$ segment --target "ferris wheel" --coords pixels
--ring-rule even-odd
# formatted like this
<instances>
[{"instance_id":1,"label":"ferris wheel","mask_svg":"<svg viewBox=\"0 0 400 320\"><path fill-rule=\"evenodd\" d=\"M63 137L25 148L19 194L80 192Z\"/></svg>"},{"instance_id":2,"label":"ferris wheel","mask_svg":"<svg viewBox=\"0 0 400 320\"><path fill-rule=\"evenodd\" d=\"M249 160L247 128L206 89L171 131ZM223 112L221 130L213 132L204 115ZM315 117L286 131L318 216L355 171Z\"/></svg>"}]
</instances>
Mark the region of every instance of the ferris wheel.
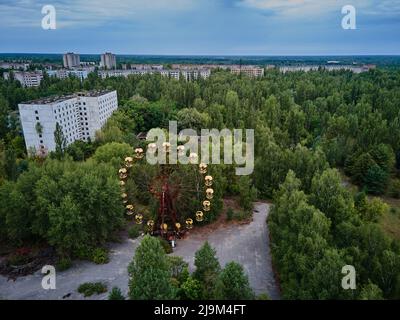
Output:
<instances>
[{"instance_id":1,"label":"ferris wheel","mask_svg":"<svg viewBox=\"0 0 400 320\"><path fill-rule=\"evenodd\" d=\"M136 224L144 224L147 232L153 235L158 235L168 239L172 238L181 238L187 231L192 229L195 221L199 223L203 222L206 214L211 211L213 196L214 198L213 177L208 173L209 167L204 163L197 164L199 156L195 153L191 153L189 157L189 164L185 165L179 163L175 164L158 164L154 173L144 182L136 182L142 192L148 192L158 203L158 209L155 218L145 218L143 214L138 207L134 204L127 186L128 179L135 179L138 175L135 171L135 167L145 160L145 151L141 148L135 148L133 156L127 156L124 160L124 166L118 170L120 182L122 201L125 207L126 214L133 217ZM156 143L150 143L147 147L147 152L154 154L157 148ZM166 155L170 154L171 144L166 142L161 146ZM181 145L177 147L178 156L185 153L185 147ZM193 204L188 207L188 203Z\"/></svg>"}]
</instances>

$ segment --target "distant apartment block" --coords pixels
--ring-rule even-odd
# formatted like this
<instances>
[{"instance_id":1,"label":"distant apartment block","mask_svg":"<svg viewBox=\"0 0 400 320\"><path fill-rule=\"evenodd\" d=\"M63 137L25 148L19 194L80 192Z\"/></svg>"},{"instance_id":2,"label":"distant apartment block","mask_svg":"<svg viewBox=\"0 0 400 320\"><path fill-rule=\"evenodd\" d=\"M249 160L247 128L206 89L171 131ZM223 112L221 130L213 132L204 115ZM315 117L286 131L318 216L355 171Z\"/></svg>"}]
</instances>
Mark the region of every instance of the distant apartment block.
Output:
<instances>
[{"instance_id":1,"label":"distant apartment block","mask_svg":"<svg viewBox=\"0 0 400 320\"><path fill-rule=\"evenodd\" d=\"M200 78L206 79L210 76L211 72L209 69L201 69L195 70L191 69L193 70L181 70L180 72L184 79L188 81L196 80Z\"/></svg>"},{"instance_id":2,"label":"distant apartment block","mask_svg":"<svg viewBox=\"0 0 400 320\"><path fill-rule=\"evenodd\" d=\"M127 70L125 69L143 70L157 70L159 71L164 69L163 65L158 65L140 64L123 64L121 68Z\"/></svg>"},{"instance_id":3,"label":"distant apartment block","mask_svg":"<svg viewBox=\"0 0 400 320\"><path fill-rule=\"evenodd\" d=\"M372 69L374 69L377 67L374 65L352 66L353 65L338 65L332 63L332 62L328 65L317 65L289 66L285 66L279 67L280 72L284 73L289 72L300 72L298 71L306 72L322 70L331 71L344 71L342 70L350 71L357 74L360 73L367 72Z\"/></svg>"},{"instance_id":4,"label":"distant apartment block","mask_svg":"<svg viewBox=\"0 0 400 320\"><path fill-rule=\"evenodd\" d=\"M263 68L256 66L242 65L244 66L231 66L230 69L231 69L231 73L234 74L238 75L240 74L244 74L250 77L260 77L264 75L264 68Z\"/></svg>"},{"instance_id":5,"label":"distant apartment block","mask_svg":"<svg viewBox=\"0 0 400 320\"><path fill-rule=\"evenodd\" d=\"M26 145L28 152L36 151L41 154L46 154L50 151L54 151L56 146L54 138L54 132L56 128L56 122L60 125L68 146L76 140L88 141L89 138L94 140L96 131L102 128L107 120L118 107L117 95L117 91L92 91L90 92L77 93L69 96L54 97L36 100L19 104L19 113Z\"/></svg>"},{"instance_id":6,"label":"distant apartment block","mask_svg":"<svg viewBox=\"0 0 400 320\"><path fill-rule=\"evenodd\" d=\"M65 79L71 76L76 77L82 81L87 78L89 73L94 71L94 68L81 68L77 69L71 69L73 70L68 69L48 70L46 70L46 73L51 77L55 77L61 79Z\"/></svg>"},{"instance_id":7,"label":"distant apartment block","mask_svg":"<svg viewBox=\"0 0 400 320\"><path fill-rule=\"evenodd\" d=\"M0 69L16 70L27 71L27 68L28 70L30 64L28 63L10 62L0 62Z\"/></svg>"},{"instance_id":8,"label":"distant apartment block","mask_svg":"<svg viewBox=\"0 0 400 320\"><path fill-rule=\"evenodd\" d=\"M38 87L43 79L43 75L42 71L25 72L21 71L15 71L13 72L12 72L14 79L20 82L23 87ZM4 79L6 80L10 79L12 73L6 72L3 75Z\"/></svg>"},{"instance_id":9,"label":"distant apartment block","mask_svg":"<svg viewBox=\"0 0 400 320\"><path fill-rule=\"evenodd\" d=\"M70 68L79 67L80 65L80 56L77 54L71 53L71 52L63 55L63 64L64 68Z\"/></svg>"},{"instance_id":10,"label":"distant apartment block","mask_svg":"<svg viewBox=\"0 0 400 320\"><path fill-rule=\"evenodd\" d=\"M100 67L106 69L110 70L116 68L116 57L114 54L107 52L103 54L101 54L101 56Z\"/></svg>"},{"instance_id":11,"label":"distant apartment block","mask_svg":"<svg viewBox=\"0 0 400 320\"><path fill-rule=\"evenodd\" d=\"M153 69L123 69L121 70L105 70L99 71L99 75L102 79L109 77L127 77L130 75L137 75L156 74L160 74L163 76L173 78L179 80L181 76L188 81L196 80L200 78L206 79L210 76L211 72L209 69L187 70L175 70Z\"/></svg>"}]
</instances>

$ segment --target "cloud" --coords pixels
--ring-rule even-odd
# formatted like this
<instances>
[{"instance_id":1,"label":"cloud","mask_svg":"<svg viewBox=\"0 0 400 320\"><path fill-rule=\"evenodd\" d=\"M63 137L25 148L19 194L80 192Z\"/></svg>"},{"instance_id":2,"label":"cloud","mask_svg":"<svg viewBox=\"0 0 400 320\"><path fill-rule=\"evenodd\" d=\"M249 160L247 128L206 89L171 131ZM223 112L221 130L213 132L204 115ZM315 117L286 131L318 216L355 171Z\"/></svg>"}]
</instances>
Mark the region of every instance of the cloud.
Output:
<instances>
[{"instance_id":1,"label":"cloud","mask_svg":"<svg viewBox=\"0 0 400 320\"><path fill-rule=\"evenodd\" d=\"M52 5L56 8L57 16L57 23L58 27L62 27L73 26L77 27L84 26L99 26L111 21L117 22L123 20L142 19L165 13L179 13L192 9L196 3L196 0L124 0L120 1L102 0L50 0L45 1L41 0L37 1L33 0L2 0L0 3L0 26L17 27L26 27L39 26L42 18L41 9L44 5L48 4Z\"/></svg>"},{"instance_id":2,"label":"cloud","mask_svg":"<svg viewBox=\"0 0 400 320\"><path fill-rule=\"evenodd\" d=\"M298 18L304 16L311 16L322 15L333 12L341 12L341 8L346 5L353 5L359 13L369 15L367 14L384 15L396 15L400 14L400 0L315 0L238 0L238 5L259 10L268 12L281 17Z\"/></svg>"},{"instance_id":3,"label":"cloud","mask_svg":"<svg viewBox=\"0 0 400 320\"><path fill-rule=\"evenodd\" d=\"M316 0L288 0L284 1L280 0L240 0L240 5L260 10L273 11L276 15L283 16L296 16L306 14L318 14L331 11L335 8L340 8L340 0L324 0L323 2Z\"/></svg>"}]
</instances>

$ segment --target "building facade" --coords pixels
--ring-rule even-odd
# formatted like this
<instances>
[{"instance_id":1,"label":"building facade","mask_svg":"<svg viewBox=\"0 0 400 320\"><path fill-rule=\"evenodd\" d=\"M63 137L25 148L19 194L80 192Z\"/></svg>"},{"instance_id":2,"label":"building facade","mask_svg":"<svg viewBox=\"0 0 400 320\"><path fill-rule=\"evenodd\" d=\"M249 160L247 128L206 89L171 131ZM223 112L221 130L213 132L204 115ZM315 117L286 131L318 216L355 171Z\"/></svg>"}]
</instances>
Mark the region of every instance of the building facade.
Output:
<instances>
[{"instance_id":1,"label":"building facade","mask_svg":"<svg viewBox=\"0 0 400 320\"><path fill-rule=\"evenodd\" d=\"M0 62L0 69L4 69L15 70L27 71L27 68L28 70L30 64L28 63L10 62Z\"/></svg>"},{"instance_id":2,"label":"building facade","mask_svg":"<svg viewBox=\"0 0 400 320\"><path fill-rule=\"evenodd\" d=\"M101 54L101 56L100 67L106 69L110 70L116 68L116 57L114 54L107 52L103 54Z\"/></svg>"},{"instance_id":3,"label":"building facade","mask_svg":"<svg viewBox=\"0 0 400 320\"><path fill-rule=\"evenodd\" d=\"M331 60L329 65L305 65L287 66L283 66L279 68L280 72L284 73L291 72L308 72L312 71L325 70L330 72L333 71L350 71L357 74L359 73L368 72L368 71L376 68L376 66L374 65L365 65L361 66L347 65L341 65L333 64L332 66L332 61Z\"/></svg>"},{"instance_id":4,"label":"building facade","mask_svg":"<svg viewBox=\"0 0 400 320\"><path fill-rule=\"evenodd\" d=\"M161 76L169 77L174 79L179 80L181 76L187 81L191 81L196 80L200 78L207 79L211 74L211 70L207 69L185 70L173 69L175 70L157 69L124 69L122 70L103 70L98 73L101 78L114 77L127 77L130 75L136 75L157 74L161 74Z\"/></svg>"},{"instance_id":5,"label":"building facade","mask_svg":"<svg viewBox=\"0 0 400 320\"><path fill-rule=\"evenodd\" d=\"M264 68L263 68L256 66L243 65L241 66L231 66L231 73L234 74L238 75L240 74L244 74L250 77L260 77L264 75Z\"/></svg>"},{"instance_id":6,"label":"building facade","mask_svg":"<svg viewBox=\"0 0 400 320\"><path fill-rule=\"evenodd\" d=\"M43 79L43 75L42 71L25 72L19 71L14 71L13 74L14 79L20 82L23 87L38 87ZM8 71L3 74L4 79L6 80L10 79L11 75Z\"/></svg>"},{"instance_id":7,"label":"building facade","mask_svg":"<svg viewBox=\"0 0 400 320\"><path fill-rule=\"evenodd\" d=\"M54 136L57 122L61 127L62 131L68 145L77 140L87 141L95 139L95 133L105 124L107 120L118 107L117 95L117 91L90 91L67 96L47 98L32 101L19 104L19 113L26 145L28 153L38 152L42 154L50 151L54 151L56 147Z\"/></svg>"},{"instance_id":8,"label":"building facade","mask_svg":"<svg viewBox=\"0 0 400 320\"><path fill-rule=\"evenodd\" d=\"M80 56L77 54L75 54L70 52L63 55L63 62L64 68L70 68L79 67L80 65Z\"/></svg>"},{"instance_id":9,"label":"building facade","mask_svg":"<svg viewBox=\"0 0 400 320\"><path fill-rule=\"evenodd\" d=\"M70 70L68 69L50 70L46 70L46 73L51 77L55 77L61 79L65 79L69 77L69 76L73 76L78 78L82 81L88 77L88 74L93 71L91 71L87 68L83 68L79 69L74 69Z\"/></svg>"}]
</instances>

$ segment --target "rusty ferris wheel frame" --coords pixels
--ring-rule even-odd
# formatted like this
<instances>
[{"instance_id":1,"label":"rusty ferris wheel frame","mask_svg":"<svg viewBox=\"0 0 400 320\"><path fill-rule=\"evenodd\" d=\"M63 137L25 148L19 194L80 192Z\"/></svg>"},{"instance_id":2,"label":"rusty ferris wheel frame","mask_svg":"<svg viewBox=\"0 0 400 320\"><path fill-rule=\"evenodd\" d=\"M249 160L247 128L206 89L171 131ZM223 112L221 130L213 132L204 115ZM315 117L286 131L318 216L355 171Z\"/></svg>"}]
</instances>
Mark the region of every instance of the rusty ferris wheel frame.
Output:
<instances>
[{"instance_id":1,"label":"rusty ferris wheel frame","mask_svg":"<svg viewBox=\"0 0 400 320\"><path fill-rule=\"evenodd\" d=\"M177 214L175 205L180 188L172 188L169 179L173 169L171 164L160 164L161 168L161 172L153 179L160 183L161 187L158 191L152 184L148 190L154 197L158 199L159 205L156 219L144 221L143 215L135 209L134 205L128 203L128 196L125 189L126 181L135 161L139 161L143 159L145 154L142 148L136 148L134 156L127 156L124 161L125 166L119 169L120 184L122 193L121 196L127 215L130 216L134 215L135 224L141 224L146 223L148 232L155 236L161 236L167 239L176 238L180 238L189 230L193 228L194 222L192 218L187 218L183 227ZM211 200L213 197L214 190L212 189L213 177L207 174L207 165L201 162L198 166L198 171L203 179L205 188L205 198L202 202L202 210L198 210L195 214L195 218L198 223L204 221L204 212L211 211ZM199 156L195 153L191 153L188 160L192 164L197 164ZM156 143L149 143L147 151L151 153L155 153L157 149ZM171 147L170 143L166 142L162 146L164 152L169 153ZM182 145L177 147L178 155L185 154L185 149Z\"/></svg>"}]
</instances>

